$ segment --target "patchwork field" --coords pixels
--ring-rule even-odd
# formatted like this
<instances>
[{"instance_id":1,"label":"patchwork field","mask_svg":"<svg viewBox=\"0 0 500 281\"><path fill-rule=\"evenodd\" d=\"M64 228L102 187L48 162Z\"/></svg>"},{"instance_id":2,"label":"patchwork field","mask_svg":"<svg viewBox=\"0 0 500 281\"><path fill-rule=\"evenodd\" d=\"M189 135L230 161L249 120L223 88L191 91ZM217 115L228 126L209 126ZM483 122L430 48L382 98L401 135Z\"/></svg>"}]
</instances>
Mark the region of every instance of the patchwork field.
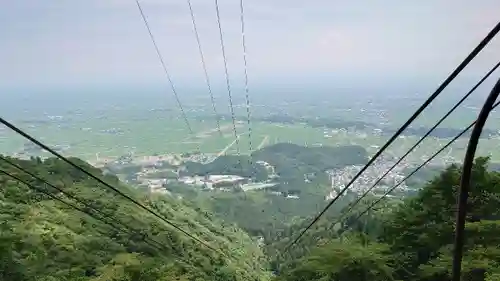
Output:
<instances>
[{"instance_id":1,"label":"patchwork field","mask_svg":"<svg viewBox=\"0 0 500 281\"><path fill-rule=\"evenodd\" d=\"M313 128L303 124L283 124L260 122L251 122L251 140L246 122L238 122L236 131L239 138L235 140L232 122L228 120L221 121L221 136L214 120L188 120L194 134L187 129L185 121L161 112L148 111L140 113L121 112L108 116L74 116L68 119L62 118L39 122L20 120L12 121L37 138L53 146L64 147L64 154L77 156L88 160L95 159L97 154L101 157L116 157L131 152L137 155L195 152L199 150L204 153L217 154L223 153L234 154L248 154L251 150L281 142L289 142L306 146L356 144L363 146L372 153L387 140L387 136L379 136L370 132L357 131L353 132L325 130L318 128ZM424 160L446 143L448 139L428 138L408 158L412 163ZM0 152L10 154L20 151L26 141L5 128L0 131ZM480 144L478 155L490 155L494 161L500 160L499 139L483 139ZM389 154L401 156L417 141L419 137L400 137L388 150ZM462 158L467 142L465 138L458 141L449 149L442 153L458 160Z\"/></svg>"}]
</instances>

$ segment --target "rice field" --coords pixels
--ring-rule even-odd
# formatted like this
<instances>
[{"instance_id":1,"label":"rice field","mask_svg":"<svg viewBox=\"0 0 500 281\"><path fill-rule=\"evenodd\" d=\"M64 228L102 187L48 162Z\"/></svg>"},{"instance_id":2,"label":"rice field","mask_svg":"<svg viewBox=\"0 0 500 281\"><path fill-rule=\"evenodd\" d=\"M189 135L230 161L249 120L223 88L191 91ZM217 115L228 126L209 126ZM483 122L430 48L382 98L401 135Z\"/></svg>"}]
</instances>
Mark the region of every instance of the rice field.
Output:
<instances>
[{"instance_id":1,"label":"rice field","mask_svg":"<svg viewBox=\"0 0 500 281\"><path fill-rule=\"evenodd\" d=\"M90 118L76 118L63 122L51 122L32 124L24 122L14 123L35 137L53 146L57 145L66 147L63 154L80 157L87 160L95 159L97 154L101 157L115 157L132 152L136 155L145 155L192 152L199 151L203 153L217 154L223 151L230 154L248 154L257 148L282 142L288 142L306 146L355 144L363 146L372 153L387 140L387 136L379 136L369 132L351 132L328 130L310 127L304 124L282 124L259 122L251 123L251 138L249 138L249 129L246 122L238 122L236 132L239 136L236 141L232 123L226 120L220 122L221 132L220 134L214 120L188 120L193 133L190 132L184 120L166 115L148 112L147 114L131 116L97 116ZM22 138L5 128L0 130L0 153L11 154L20 150L25 142ZM412 162L419 162L431 155L449 140L431 138L424 141L408 158ZM482 139L478 151L478 155L491 156L493 161L500 161L500 139ZM417 141L419 137L400 137L389 149L388 153L400 157ZM462 159L468 140L464 138L459 140L442 154Z\"/></svg>"}]
</instances>

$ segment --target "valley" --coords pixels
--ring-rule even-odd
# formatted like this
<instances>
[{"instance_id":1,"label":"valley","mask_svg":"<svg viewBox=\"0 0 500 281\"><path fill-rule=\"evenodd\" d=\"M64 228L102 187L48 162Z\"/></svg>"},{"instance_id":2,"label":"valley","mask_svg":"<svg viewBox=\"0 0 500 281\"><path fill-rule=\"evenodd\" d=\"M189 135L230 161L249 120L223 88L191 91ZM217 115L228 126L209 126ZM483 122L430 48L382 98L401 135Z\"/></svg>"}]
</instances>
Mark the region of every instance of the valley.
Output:
<instances>
[{"instance_id":1,"label":"valley","mask_svg":"<svg viewBox=\"0 0 500 281\"><path fill-rule=\"evenodd\" d=\"M0 11L0 254L0 281L500 281L500 100L500 42L499 1L319 1L277 0L227 1L217 0L51 1L19 0L4 2Z\"/></svg>"}]
</instances>

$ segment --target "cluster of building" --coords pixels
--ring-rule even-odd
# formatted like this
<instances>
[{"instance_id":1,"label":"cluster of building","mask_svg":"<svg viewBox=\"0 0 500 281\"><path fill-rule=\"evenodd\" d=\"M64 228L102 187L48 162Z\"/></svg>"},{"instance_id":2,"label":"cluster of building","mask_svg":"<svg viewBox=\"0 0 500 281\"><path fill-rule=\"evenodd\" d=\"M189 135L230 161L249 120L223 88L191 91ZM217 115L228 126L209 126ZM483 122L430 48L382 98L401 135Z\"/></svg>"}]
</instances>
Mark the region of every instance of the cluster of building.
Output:
<instances>
[{"instance_id":1,"label":"cluster of building","mask_svg":"<svg viewBox=\"0 0 500 281\"><path fill-rule=\"evenodd\" d=\"M148 179L143 182L143 184L144 184L148 187L150 192L153 193L161 193L168 194L169 192L165 187L168 181L167 179Z\"/></svg>"},{"instance_id":2,"label":"cluster of building","mask_svg":"<svg viewBox=\"0 0 500 281\"><path fill-rule=\"evenodd\" d=\"M140 156L135 156L131 153L114 159L104 159L96 155L96 160L93 164L109 170L113 173L118 175L124 181L146 189L150 192L155 193L169 193L168 188L168 184L175 184L179 183L199 187L206 190L215 190L228 191L241 190L246 191L270 188L276 185L275 179L278 177L275 173L273 166L264 161L257 161L256 163L265 167L270 173L267 181L263 182L252 182L251 179L236 175L216 175L194 176L181 176L185 170L183 163L189 161L198 162L205 159L201 159L199 155L176 155L172 154L166 155Z\"/></svg>"},{"instance_id":3,"label":"cluster of building","mask_svg":"<svg viewBox=\"0 0 500 281\"><path fill-rule=\"evenodd\" d=\"M235 175L209 175L205 176L182 177L178 179L179 182L190 185L194 185L202 187L208 189L213 189L218 187L221 188L233 186L238 186L244 184L248 182L248 178L243 177Z\"/></svg>"},{"instance_id":4,"label":"cluster of building","mask_svg":"<svg viewBox=\"0 0 500 281\"><path fill-rule=\"evenodd\" d=\"M380 159L366 169L353 183L348 190L360 194L362 194L372 187L374 183L394 165L395 161L388 159ZM328 172L331 182L331 191L326 198L328 200L333 198L337 195L339 190L342 190L363 167L364 166L349 166L333 172ZM404 163L400 163L383 178L371 191L374 193L381 193L398 184L405 178L404 169L408 167L408 165ZM404 182L397 188L400 190L405 190L408 188Z\"/></svg>"}]
</instances>

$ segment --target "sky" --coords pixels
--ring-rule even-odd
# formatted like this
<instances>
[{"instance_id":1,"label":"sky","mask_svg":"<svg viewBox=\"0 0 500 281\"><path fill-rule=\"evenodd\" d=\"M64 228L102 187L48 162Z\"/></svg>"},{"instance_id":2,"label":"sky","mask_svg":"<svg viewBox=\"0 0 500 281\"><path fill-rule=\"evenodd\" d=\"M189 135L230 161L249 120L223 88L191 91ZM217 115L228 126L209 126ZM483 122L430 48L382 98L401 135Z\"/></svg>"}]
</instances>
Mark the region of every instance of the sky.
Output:
<instances>
[{"instance_id":1,"label":"sky","mask_svg":"<svg viewBox=\"0 0 500 281\"><path fill-rule=\"evenodd\" d=\"M436 83L452 71L499 20L500 1L496 0L428 0L402 1L398 0L348 1L326 0L244 0L249 84L253 87L276 83L293 87L302 83L318 84L339 83L343 85L389 83L404 81ZM54 0L50 1L28 0L16 0L3 3L0 15L0 88L32 88L49 89L75 87L127 86L166 85L165 77L148 34L134 0ZM204 87L204 78L187 3L185 0L141 0L143 7L175 85ZM224 71L214 1L208 0L191 0L211 81L215 85L224 85ZM241 86L244 80L241 24L238 0L219 0L221 19L231 83ZM464 74L468 77L479 77L500 59L500 38L494 40Z\"/></svg>"}]
</instances>

